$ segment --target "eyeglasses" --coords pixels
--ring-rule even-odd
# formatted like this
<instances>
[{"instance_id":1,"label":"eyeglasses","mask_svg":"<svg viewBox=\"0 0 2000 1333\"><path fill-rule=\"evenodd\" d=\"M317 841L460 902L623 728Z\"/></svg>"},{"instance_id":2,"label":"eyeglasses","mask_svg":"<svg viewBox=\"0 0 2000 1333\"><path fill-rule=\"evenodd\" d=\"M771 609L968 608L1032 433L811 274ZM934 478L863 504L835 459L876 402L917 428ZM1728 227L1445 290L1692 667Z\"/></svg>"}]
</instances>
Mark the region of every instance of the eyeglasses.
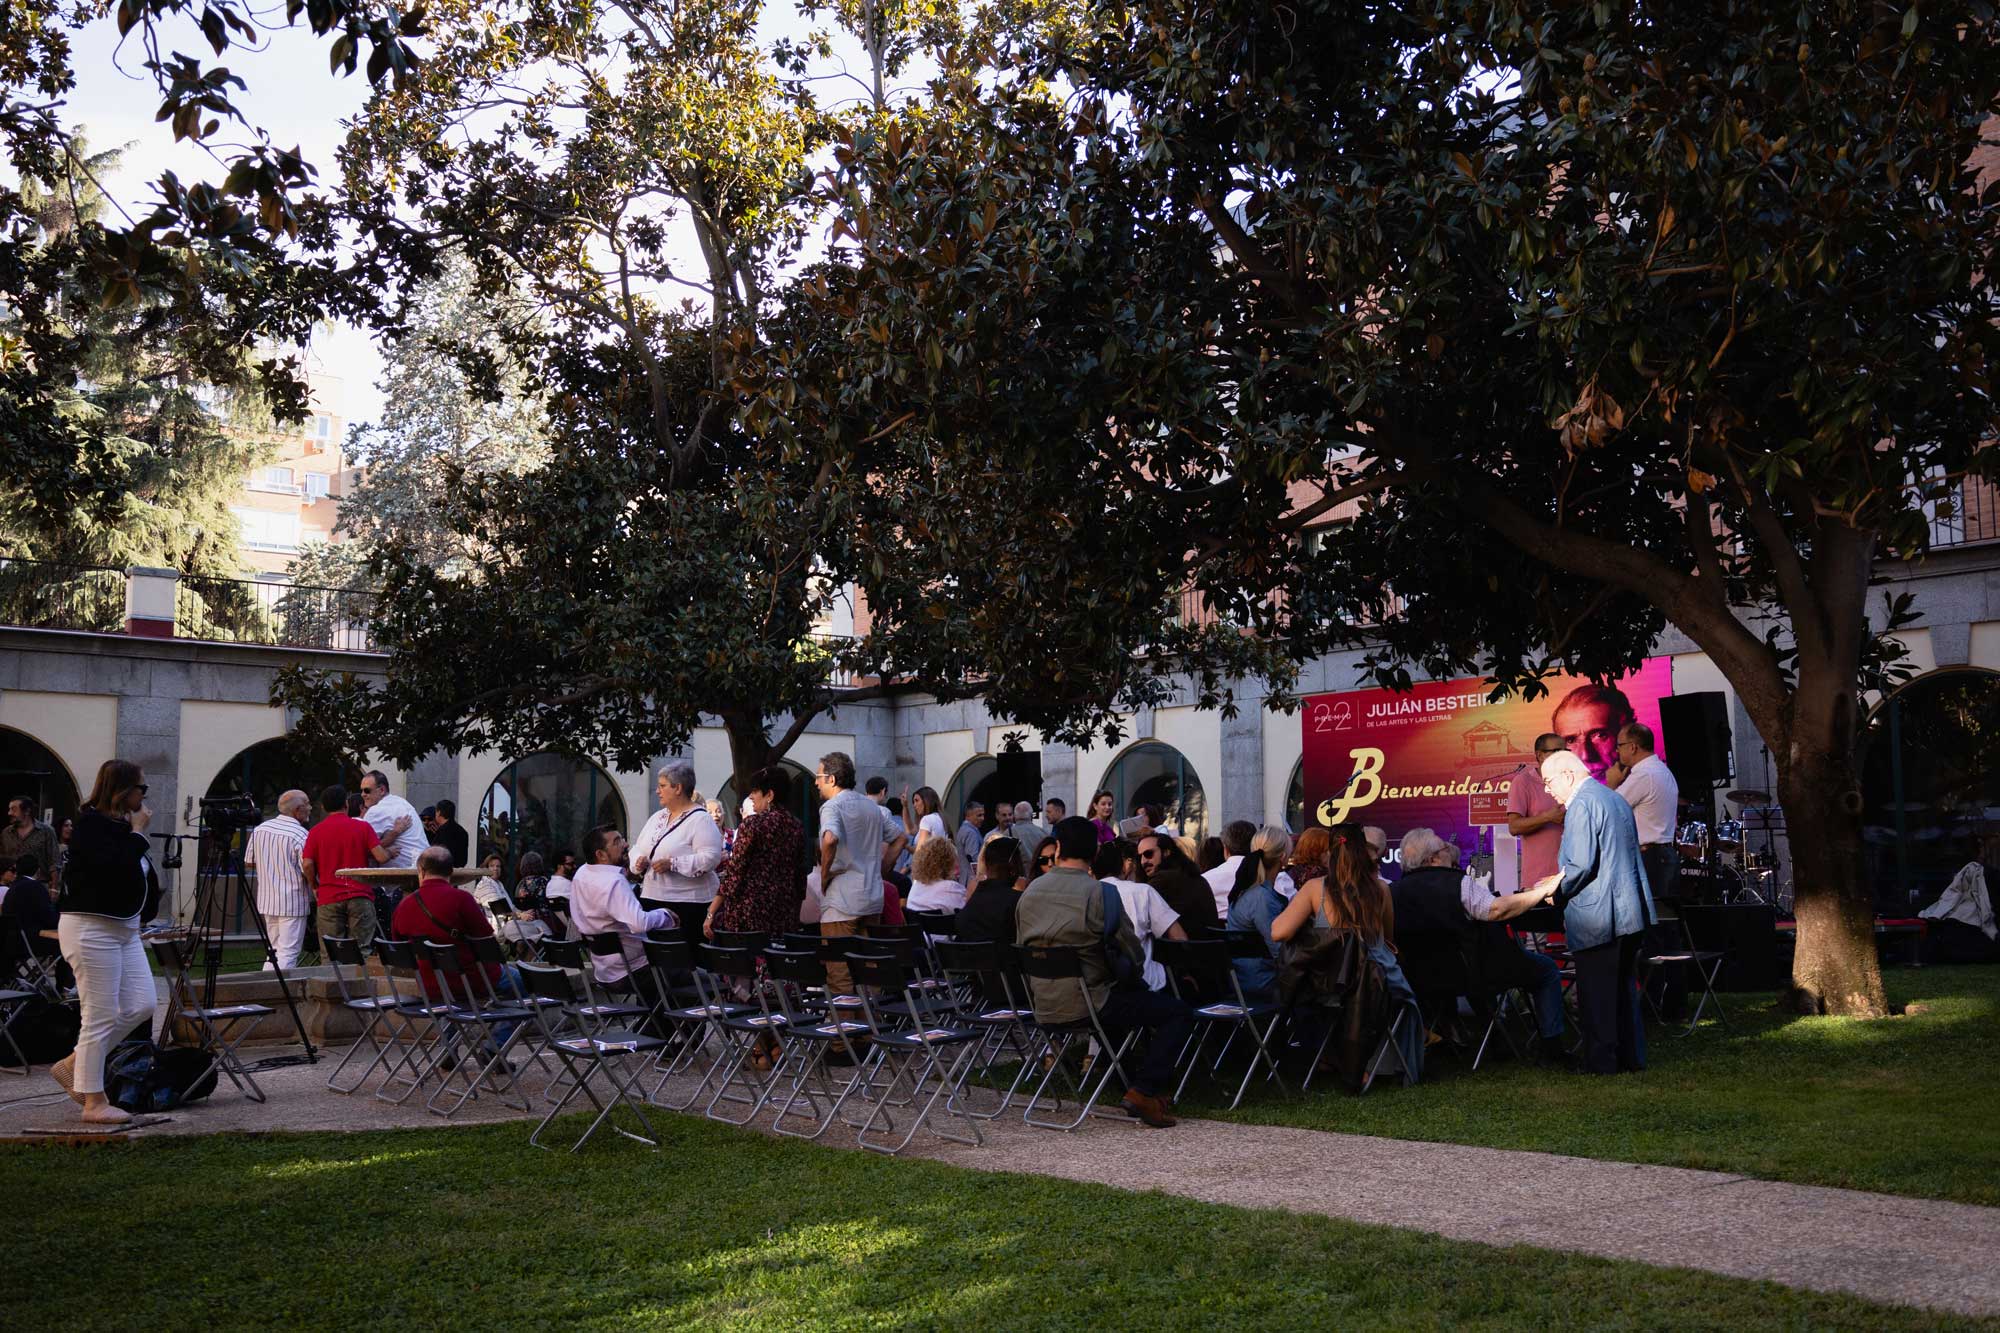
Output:
<instances>
[{"instance_id":1,"label":"eyeglasses","mask_svg":"<svg viewBox=\"0 0 2000 1333\"><path fill-rule=\"evenodd\" d=\"M1053 854L1045 854L1037 858L1037 865L1048 865L1053 863L1056 859Z\"/></svg>"}]
</instances>

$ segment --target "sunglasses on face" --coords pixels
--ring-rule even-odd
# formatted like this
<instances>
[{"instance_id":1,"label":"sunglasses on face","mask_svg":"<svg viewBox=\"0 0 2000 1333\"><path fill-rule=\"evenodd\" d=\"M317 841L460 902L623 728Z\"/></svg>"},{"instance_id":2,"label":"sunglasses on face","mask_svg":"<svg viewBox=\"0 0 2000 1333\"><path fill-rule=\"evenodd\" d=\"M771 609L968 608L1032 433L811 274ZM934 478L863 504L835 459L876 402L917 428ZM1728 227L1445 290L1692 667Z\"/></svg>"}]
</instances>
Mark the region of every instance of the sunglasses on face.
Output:
<instances>
[{"instance_id":1,"label":"sunglasses on face","mask_svg":"<svg viewBox=\"0 0 2000 1333\"><path fill-rule=\"evenodd\" d=\"M1037 865L1048 865L1053 863L1056 858L1051 854L1046 854L1037 858Z\"/></svg>"}]
</instances>

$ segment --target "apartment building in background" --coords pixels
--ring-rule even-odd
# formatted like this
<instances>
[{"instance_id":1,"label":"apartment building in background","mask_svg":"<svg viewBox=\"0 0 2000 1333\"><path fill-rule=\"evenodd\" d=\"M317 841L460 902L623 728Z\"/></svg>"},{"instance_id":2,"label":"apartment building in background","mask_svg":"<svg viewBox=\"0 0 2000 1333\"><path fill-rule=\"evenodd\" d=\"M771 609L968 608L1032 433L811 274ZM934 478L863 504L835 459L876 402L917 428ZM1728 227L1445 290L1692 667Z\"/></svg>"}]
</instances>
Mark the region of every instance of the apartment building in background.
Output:
<instances>
[{"instance_id":1,"label":"apartment building in background","mask_svg":"<svg viewBox=\"0 0 2000 1333\"><path fill-rule=\"evenodd\" d=\"M266 438L273 448L267 459L248 474L231 509L240 524L246 576L269 580L281 576L306 543L339 541L335 533L338 502L355 478L344 457L343 381L339 377L312 373L309 377L312 414L304 423L277 426Z\"/></svg>"}]
</instances>

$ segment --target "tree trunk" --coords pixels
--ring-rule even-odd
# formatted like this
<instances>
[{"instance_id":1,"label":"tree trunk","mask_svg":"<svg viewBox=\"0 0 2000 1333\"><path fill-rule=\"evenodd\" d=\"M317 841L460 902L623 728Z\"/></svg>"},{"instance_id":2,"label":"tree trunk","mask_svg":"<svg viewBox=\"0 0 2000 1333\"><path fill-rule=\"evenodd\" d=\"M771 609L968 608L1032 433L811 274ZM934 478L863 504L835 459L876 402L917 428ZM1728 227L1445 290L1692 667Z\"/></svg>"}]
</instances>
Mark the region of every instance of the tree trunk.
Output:
<instances>
[{"instance_id":1,"label":"tree trunk","mask_svg":"<svg viewBox=\"0 0 2000 1333\"><path fill-rule=\"evenodd\" d=\"M1796 950L1789 1001L1800 1012L1880 1018L1887 1010L1873 927L1874 915L1872 888L1865 882L1857 812L1848 808L1857 789L1851 767L1823 759L1796 764L1779 779L1779 794L1784 810L1794 878L1794 913L1797 923Z\"/></svg>"},{"instance_id":2,"label":"tree trunk","mask_svg":"<svg viewBox=\"0 0 2000 1333\"><path fill-rule=\"evenodd\" d=\"M754 774L779 758L774 752L763 718L755 713L727 711L720 715L730 744L734 793L738 806L751 790L751 779Z\"/></svg>"}]
</instances>

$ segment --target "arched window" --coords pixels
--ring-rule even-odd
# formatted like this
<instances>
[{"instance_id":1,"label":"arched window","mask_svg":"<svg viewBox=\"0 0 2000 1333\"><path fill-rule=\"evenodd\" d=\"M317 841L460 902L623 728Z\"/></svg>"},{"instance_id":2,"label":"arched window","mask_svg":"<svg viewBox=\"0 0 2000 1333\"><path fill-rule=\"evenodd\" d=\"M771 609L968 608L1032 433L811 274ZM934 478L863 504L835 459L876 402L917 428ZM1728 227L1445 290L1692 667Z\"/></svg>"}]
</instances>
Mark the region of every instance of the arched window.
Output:
<instances>
[{"instance_id":1,"label":"arched window","mask_svg":"<svg viewBox=\"0 0 2000 1333\"><path fill-rule=\"evenodd\" d=\"M1863 834L1867 872L1886 905L1908 910L1911 904L1934 900L1958 869L1978 856L1980 838L2000 822L2000 674L1977 668L1933 672L1911 682L1879 705L1871 717L1863 748Z\"/></svg>"},{"instance_id":2,"label":"arched window","mask_svg":"<svg viewBox=\"0 0 2000 1333\"><path fill-rule=\"evenodd\" d=\"M815 848L819 830L818 812L822 802L812 772L791 760L777 761L790 779L791 787L786 804L805 829L809 844ZM724 783L716 796L724 808L724 824L730 828L738 827L742 818L743 797L738 794L733 777Z\"/></svg>"},{"instance_id":3,"label":"arched window","mask_svg":"<svg viewBox=\"0 0 2000 1333\"><path fill-rule=\"evenodd\" d=\"M966 801L980 801L987 809L989 830L995 827L994 814L996 805L1003 801L1010 805L1025 801L1040 814L1041 758L1039 752L1022 751L976 756L960 767L942 793L946 823L955 831Z\"/></svg>"},{"instance_id":4,"label":"arched window","mask_svg":"<svg viewBox=\"0 0 2000 1333\"><path fill-rule=\"evenodd\" d=\"M48 819L53 827L60 829L61 820L73 818L80 800L80 791L73 775L55 753L27 733L0 726L0 803L24 796L32 802L37 819Z\"/></svg>"},{"instance_id":5,"label":"arched window","mask_svg":"<svg viewBox=\"0 0 2000 1333\"><path fill-rule=\"evenodd\" d=\"M248 793L267 819L277 814L277 798L284 792L295 788L305 791L318 812L320 791L337 782L351 792L357 791L362 773L353 761L332 751L313 749L287 736L260 741L235 754L212 779L204 795L210 800Z\"/></svg>"},{"instance_id":6,"label":"arched window","mask_svg":"<svg viewBox=\"0 0 2000 1333\"><path fill-rule=\"evenodd\" d=\"M1295 763L1286 791L1284 813L1286 827L1295 837L1305 830L1303 765L1302 759Z\"/></svg>"},{"instance_id":7,"label":"arched window","mask_svg":"<svg viewBox=\"0 0 2000 1333\"><path fill-rule=\"evenodd\" d=\"M538 851L551 868L563 851L581 855L583 835L594 827L607 823L626 830L628 813L612 776L593 763L545 750L509 763L486 793L480 809L475 862L497 852L502 856L504 875L509 883L515 878L520 857L528 851Z\"/></svg>"},{"instance_id":8,"label":"arched window","mask_svg":"<svg viewBox=\"0 0 2000 1333\"><path fill-rule=\"evenodd\" d=\"M1202 838L1207 830L1205 793L1200 778L1179 750L1161 742L1146 741L1132 747L1119 756L1105 775L1102 788L1113 793L1115 815L1122 819L1137 803L1159 804L1166 812L1165 822L1186 837Z\"/></svg>"}]
</instances>

